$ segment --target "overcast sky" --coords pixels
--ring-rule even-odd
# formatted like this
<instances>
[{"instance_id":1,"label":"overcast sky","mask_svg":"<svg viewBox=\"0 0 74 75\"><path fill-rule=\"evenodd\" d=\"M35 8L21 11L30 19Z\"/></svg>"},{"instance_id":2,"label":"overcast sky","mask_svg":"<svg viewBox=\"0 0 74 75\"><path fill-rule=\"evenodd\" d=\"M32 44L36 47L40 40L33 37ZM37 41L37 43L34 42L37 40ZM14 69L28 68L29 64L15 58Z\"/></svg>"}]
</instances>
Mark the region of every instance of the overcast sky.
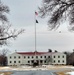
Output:
<instances>
[{"instance_id":1,"label":"overcast sky","mask_svg":"<svg viewBox=\"0 0 74 75\"><path fill-rule=\"evenodd\" d=\"M9 6L10 10L10 13L7 15L9 20L12 25L13 28L18 29L24 28L25 29L25 33L21 34L16 40L12 40L10 41L8 46L5 46L5 48L7 48L12 52L16 51L14 50L21 51L34 51L35 49L35 28L34 30L35 24L35 13L34 15L35 10L38 11L38 6L41 6L42 2L42 0L2 0L3 3ZM37 34L37 51L48 51L48 49L52 49L53 51L56 50L60 52L63 51L72 51L74 48L74 33L69 32L67 28L68 28L68 23L66 22L62 23L60 27L55 31L56 30L50 31L49 32L49 28L47 24L47 19L42 19L38 16L39 17L36 17L39 22L40 23L36 24ZM58 32L61 31L61 33ZM3 46L2 48L4 48Z\"/></svg>"}]
</instances>

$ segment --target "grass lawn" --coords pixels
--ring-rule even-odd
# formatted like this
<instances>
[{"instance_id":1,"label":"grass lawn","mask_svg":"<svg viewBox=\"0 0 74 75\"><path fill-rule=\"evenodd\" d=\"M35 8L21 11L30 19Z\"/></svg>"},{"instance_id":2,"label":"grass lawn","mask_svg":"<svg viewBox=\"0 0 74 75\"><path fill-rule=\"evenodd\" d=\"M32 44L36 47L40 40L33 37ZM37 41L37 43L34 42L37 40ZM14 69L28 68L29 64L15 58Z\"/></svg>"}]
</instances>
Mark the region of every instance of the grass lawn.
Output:
<instances>
[{"instance_id":1,"label":"grass lawn","mask_svg":"<svg viewBox=\"0 0 74 75\"><path fill-rule=\"evenodd\" d=\"M66 74L67 72L71 72L70 69L69 71L59 72L56 73L59 75L69 75L71 74Z\"/></svg>"},{"instance_id":2,"label":"grass lawn","mask_svg":"<svg viewBox=\"0 0 74 75\"><path fill-rule=\"evenodd\" d=\"M11 75L13 73L11 72L0 72L1 75Z\"/></svg>"}]
</instances>

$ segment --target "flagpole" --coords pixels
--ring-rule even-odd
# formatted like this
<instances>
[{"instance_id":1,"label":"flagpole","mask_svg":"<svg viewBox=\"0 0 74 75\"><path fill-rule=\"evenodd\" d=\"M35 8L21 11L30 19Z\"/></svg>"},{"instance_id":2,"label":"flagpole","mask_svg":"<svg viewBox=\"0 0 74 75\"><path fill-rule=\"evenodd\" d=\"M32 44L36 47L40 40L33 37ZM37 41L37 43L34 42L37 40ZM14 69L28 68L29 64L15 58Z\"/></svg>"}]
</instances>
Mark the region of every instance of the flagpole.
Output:
<instances>
[{"instance_id":1,"label":"flagpole","mask_svg":"<svg viewBox=\"0 0 74 75\"><path fill-rule=\"evenodd\" d=\"M36 54L36 14L35 16L35 56Z\"/></svg>"},{"instance_id":2,"label":"flagpole","mask_svg":"<svg viewBox=\"0 0 74 75\"><path fill-rule=\"evenodd\" d=\"M36 23L38 23L37 19L36 21L36 17L38 14L35 10L35 55L36 57L37 47L37 36L36 27ZM36 63L36 58L35 61Z\"/></svg>"}]
</instances>

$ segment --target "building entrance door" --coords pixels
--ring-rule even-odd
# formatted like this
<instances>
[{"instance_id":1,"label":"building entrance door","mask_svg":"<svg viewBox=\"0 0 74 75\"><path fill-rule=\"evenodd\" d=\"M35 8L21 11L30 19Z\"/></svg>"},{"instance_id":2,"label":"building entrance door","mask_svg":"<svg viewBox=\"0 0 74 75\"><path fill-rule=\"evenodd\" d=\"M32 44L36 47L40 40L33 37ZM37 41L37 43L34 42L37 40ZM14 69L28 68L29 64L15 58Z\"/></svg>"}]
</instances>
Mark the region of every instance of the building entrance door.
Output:
<instances>
[{"instance_id":1,"label":"building entrance door","mask_svg":"<svg viewBox=\"0 0 74 75\"><path fill-rule=\"evenodd\" d=\"M33 64L34 67L39 65L39 60L35 60Z\"/></svg>"}]
</instances>

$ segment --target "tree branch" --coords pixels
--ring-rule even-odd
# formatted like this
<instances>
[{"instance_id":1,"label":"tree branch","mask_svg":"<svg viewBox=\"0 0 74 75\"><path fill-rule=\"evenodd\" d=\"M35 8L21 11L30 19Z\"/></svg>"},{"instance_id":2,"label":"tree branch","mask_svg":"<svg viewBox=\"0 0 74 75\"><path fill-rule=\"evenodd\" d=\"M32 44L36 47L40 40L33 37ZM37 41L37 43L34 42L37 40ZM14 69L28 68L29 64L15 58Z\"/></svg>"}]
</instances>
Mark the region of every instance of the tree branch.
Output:
<instances>
[{"instance_id":1,"label":"tree branch","mask_svg":"<svg viewBox=\"0 0 74 75\"><path fill-rule=\"evenodd\" d=\"M1 37L0 40L6 40L10 38L15 38L20 34L24 32L24 29L21 30L16 33L16 31L15 31L10 35L9 35L6 37ZM8 34L9 34L9 33L8 32Z\"/></svg>"}]
</instances>

